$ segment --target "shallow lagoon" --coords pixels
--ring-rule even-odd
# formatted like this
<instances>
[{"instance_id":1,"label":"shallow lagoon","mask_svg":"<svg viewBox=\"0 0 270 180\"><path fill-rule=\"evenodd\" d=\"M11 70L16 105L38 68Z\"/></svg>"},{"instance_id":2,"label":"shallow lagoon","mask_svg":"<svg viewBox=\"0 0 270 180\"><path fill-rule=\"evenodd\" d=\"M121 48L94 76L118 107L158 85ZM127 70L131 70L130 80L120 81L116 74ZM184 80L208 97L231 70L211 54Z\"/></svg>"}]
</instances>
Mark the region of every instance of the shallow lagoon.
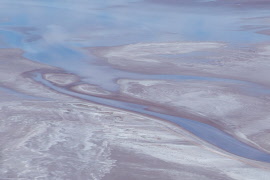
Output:
<instances>
[{"instance_id":1,"label":"shallow lagoon","mask_svg":"<svg viewBox=\"0 0 270 180\"><path fill-rule=\"evenodd\" d=\"M262 23L255 21L247 21L248 18L260 17L269 15L270 13L263 9L258 10L238 9L227 7L221 8L210 7L202 5L194 7L190 5L179 6L167 5L143 1L130 1L96 2L83 0L79 1L62 1L2 1L0 4L1 8L0 19L0 36L1 48L19 48L25 51L24 56L31 60L55 66L78 75L82 77L85 82L88 82L112 91L117 90L116 79L121 78L154 79L165 79L169 80L182 79L208 79L204 77L165 75L150 75L127 72L127 71L115 69L108 65L103 63L100 59L94 56L84 54L80 49L84 47L115 46L135 43L154 42L195 41L210 41L225 42L232 46L269 41L269 36L255 33L256 30L264 29L267 27L259 27ZM259 26L254 30L247 30L242 28L248 25ZM162 118L167 116L163 115L156 115ZM109 104L112 106L118 107L117 105Z\"/></svg>"}]
</instances>

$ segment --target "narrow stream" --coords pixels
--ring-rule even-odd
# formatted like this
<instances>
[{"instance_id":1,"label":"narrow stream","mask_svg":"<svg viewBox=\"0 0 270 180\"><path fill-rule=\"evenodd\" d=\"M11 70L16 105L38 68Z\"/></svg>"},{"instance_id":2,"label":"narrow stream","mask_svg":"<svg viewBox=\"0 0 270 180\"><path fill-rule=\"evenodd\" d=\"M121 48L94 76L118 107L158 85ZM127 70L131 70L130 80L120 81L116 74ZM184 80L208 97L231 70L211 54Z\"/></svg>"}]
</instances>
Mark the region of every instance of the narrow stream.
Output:
<instances>
[{"instance_id":1,"label":"narrow stream","mask_svg":"<svg viewBox=\"0 0 270 180\"><path fill-rule=\"evenodd\" d=\"M40 73L33 73L33 79L38 82L58 92L82 99L108 106L114 107L135 112L148 115L166 120L181 126L198 137L230 153L246 158L259 161L266 162L270 163L270 154L268 154L252 147L238 140L226 133L218 129L207 124L196 121L191 120L173 116L159 113L146 110L147 107L143 105L114 100L102 98L81 94L76 92L70 91L61 87L58 87L45 80Z\"/></svg>"},{"instance_id":2,"label":"narrow stream","mask_svg":"<svg viewBox=\"0 0 270 180\"><path fill-rule=\"evenodd\" d=\"M227 79L174 75L148 75L128 72L114 69L109 66L97 65L98 59L94 59L90 56L86 57L81 53L80 49L85 47L116 46L136 43L190 41L205 41L224 42L231 45L240 44L258 43L270 40L270 36L255 33L251 30L242 31L240 26L248 25L245 19L254 17L269 16L269 10L235 11L220 7L216 8L194 8L190 6L173 6L157 4L146 1L126 0L104 1L82 0L56 0L52 1L36 0L1 0L0 5L0 48L19 48L25 52L24 56L30 60L54 66L82 77L84 81L101 87L107 90L116 91L118 86L113 80L122 78L139 79L155 79L178 80L189 79L223 81L236 81ZM270 155L241 142L218 129L206 124L191 120L150 111L146 110L146 106L90 96L70 91L52 84L42 78L41 74L36 73L33 78L38 82L58 92L90 101L163 119L177 124L204 140L230 153L246 158L270 163ZM270 91L258 87L254 87L260 89L259 93L269 93ZM236 83L248 83L239 81Z\"/></svg>"}]
</instances>

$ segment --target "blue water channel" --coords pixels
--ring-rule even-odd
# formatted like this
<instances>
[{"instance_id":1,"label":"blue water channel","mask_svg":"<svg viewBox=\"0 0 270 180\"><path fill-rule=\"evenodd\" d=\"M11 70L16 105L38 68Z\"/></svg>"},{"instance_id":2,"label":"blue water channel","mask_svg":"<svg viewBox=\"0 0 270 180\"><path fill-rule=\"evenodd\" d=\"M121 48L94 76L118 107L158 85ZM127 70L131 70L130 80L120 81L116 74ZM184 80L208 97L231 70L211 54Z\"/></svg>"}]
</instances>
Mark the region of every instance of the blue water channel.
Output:
<instances>
[{"instance_id":1,"label":"blue water channel","mask_svg":"<svg viewBox=\"0 0 270 180\"><path fill-rule=\"evenodd\" d=\"M192 79L218 81L236 81L234 80L214 78L176 75L150 75L133 73L115 69L107 65L102 65L96 57L84 55L80 49L84 47L115 46L136 43L188 41L207 41L224 42L232 45L264 42L270 40L269 36L255 33L251 30L243 31L240 26L249 25L245 19L253 17L270 16L269 11L265 10L239 11L217 8L197 8L156 4L150 1L132 0L98 1L88 0L0 0L0 48L19 48L25 52L24 56L30 60L61 68L68 72L74 73L81 77L83 81L96 85L111 91L117 91L118 86L115 82L116 79L124 78L133 79L151 79L184 80ZM157 117L177 124L204 140L226 151L242 157L265 162L270 162L270 156L235 139L229 135L209 125L199 122L149 111L142 105L89 96L73 92L53 85L43 79L40 74L36 74L34 79L59 92L98 103L110 106ZM269 90L259 88L260 92L269 93ZM258 26L261 22L253 22ZM235 83L246 83L239 81Z\"/></svg>"},{"instance_id":2,"label":"blue water channel","mask_svg":"<svg viewBox=\"0 0 270 180\"><path fill-rule=\"evenodd\" d=\"M60 93L66 94L75 97L79 98L100 104L118 108L135 112L163 119L174 123L182 127L195 135L200 138L230 153L246 158L259 161L266 162L270 163L270 154L263 152L244 143L238 140L226 133L214 127L207 124L196 121L191 120L169 115L159 113L147 110L147 106L115 100L91 96L78 93L71 91L61 87L58 87L49 82L44 79L40 73L33 73L33 79L38 82Z\"/></svg>"}]
</instances>

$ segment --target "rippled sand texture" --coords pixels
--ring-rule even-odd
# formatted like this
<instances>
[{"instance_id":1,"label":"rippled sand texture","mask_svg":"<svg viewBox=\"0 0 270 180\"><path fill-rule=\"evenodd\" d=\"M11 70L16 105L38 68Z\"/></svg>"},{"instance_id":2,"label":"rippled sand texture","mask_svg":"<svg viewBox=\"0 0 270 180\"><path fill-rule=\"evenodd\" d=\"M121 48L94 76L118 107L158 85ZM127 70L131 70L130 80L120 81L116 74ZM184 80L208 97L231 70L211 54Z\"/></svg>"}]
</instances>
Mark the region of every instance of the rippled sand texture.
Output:
<instances>
[{"instance_id":1,"label":"rippled sand texture","mask_svg":"<svg viewBox=\"0 0 270 180\"><path fill-rule=\"evenodd\" d=\"M0 16L0 180L14 179L19 180L203 180L268 180L270 176L270 115L269 111L270 105L270 62L269 11L270 3L265 0L232 0L224 1L192 0L188 1L180 0L149 0L139 1L121 0L111 1L71 0L61 1L23 0L2 0Z\"/></svg>"}]
</instances>

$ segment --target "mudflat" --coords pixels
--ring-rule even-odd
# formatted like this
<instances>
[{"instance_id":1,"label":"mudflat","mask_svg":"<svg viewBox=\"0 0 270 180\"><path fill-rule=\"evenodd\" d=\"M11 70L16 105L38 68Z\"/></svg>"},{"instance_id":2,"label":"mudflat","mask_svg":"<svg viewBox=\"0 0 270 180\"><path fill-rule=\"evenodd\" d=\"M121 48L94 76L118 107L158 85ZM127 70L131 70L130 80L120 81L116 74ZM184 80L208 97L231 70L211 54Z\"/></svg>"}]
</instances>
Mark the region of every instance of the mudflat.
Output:
<instances>
[{"instance_id":1,"label":"mudflat","mask_svg":"<svg viewBox=\"0 0 270 180\"><path fill-rule=\"evenodd\" d=\"M270 122L269 104L270 94L270 70L269 3L265 0L258 1L248 0L209 1L203 0L136 1L122 0L107 2L76 0L47 2L30 0L24 1L16 0L12 1L2 0L0 4L2 8L0 15L0 179L75 180L159 180L228 179L267 180L270 175L270 146L269 142Z\"/></svg>"},{"instance_id":2,"label":"mudflat","mask_svg":"<svg viewBox=\"0 0 270 180\"><path fill-rule=\"evenodd\" d=\"M39 95L37 99L29 99L19 96L18 98L2 99L0 104L1 112L1 174L2 179L18 178L23 179L34 179L39 177L43 179L124 179L128 178L133 179L154 179L158 177L165 179L176 179L181 176L185 179L199 178L204 179L242 179L263 178L269 176L268 163L248 160L222 151L209 144L204 142L182 128L166 122L126 111L95 104L56 92L34 81L24 74L40 69L44 72L56 71L54 68L31 62L21 57L20 54L14 55L14 50L2 50L0 61L2 68L6 70L6 74L14 78L1 77L1 82L5 83L8 87L23 93ZM15 69L9 65L20 60ZM5 64L6 58L12 56L10 62ZM1 91L1 97L6 95Z\"/></svg>"}]
</instances>

